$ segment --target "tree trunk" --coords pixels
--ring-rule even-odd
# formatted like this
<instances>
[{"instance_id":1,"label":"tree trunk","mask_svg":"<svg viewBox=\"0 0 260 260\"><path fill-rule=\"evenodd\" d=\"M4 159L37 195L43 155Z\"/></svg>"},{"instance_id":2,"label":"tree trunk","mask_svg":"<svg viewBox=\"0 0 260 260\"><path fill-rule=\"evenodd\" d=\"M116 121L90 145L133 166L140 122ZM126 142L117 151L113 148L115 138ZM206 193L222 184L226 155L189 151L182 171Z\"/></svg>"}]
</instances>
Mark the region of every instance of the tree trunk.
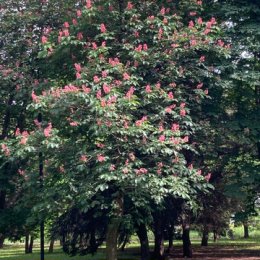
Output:
<instances>
[{"instance_id":1,"label":"tree trunk","mask_svg":"<svg viewBox=\"0 0 260 260\"><path fill-rule=\"evenodd\" d=\"M183 227L183 233L182 237L183 243L183 257L193 258L192 257L192 251L190 237L190 228L189 224L184 224Z\"/></svg>"},{"instance_id":2,"label":"tree trunk","mask_svg":"<svg viewBox=\"0 0 260 260\"><path fill-rule=\"evenodd\" d=\"M140 242L141 248L141 260L148 260L150 259L149 242L148 238L147 231L145 224L141 223L143 224L138 225L136 233L137 233Z\"/></svg>"},{"instance_id":3,"label":"tree trunk","mask_svg":"<svg viewBox=\"0 0 260 260\"><path fill-rule=\"evenodd\" d=\"M167 252L170 253L173 251L173 247L174 231L174 225L170 225L168 228L168 234L169 242Z\"/></svg>"},{"instance_id":4,"label":"tree trunk","mask_svg":"<svg viewBox=\"0 0 260 260\"><path fill-rule=\"evenodd\" d=\"M112 218L109 224L107 229L106 240L106 260L117 260L117 244L118 230L120 225L120 221L119 218Z\"/></svg>"},{"instance_id":5,"label":"tree trunk","mask_svg":"<svg viewBox=\"0 0 260 260\"><path fill-rule=\"evenodd\" d=\"M249 226L247 221L245 221L244 223L243 221L244 233L244 238L249 238Z\"/></svg>"},{"instance_id":6,"label":"tree trunk","mask_svg":"<svg viewBox=\"0 0 260 260\"><path fill-rule=\"evenodd\" d=\"M164 230L163 219L161 215L161 214L154 219L155 223L155 230L154 234L155 238L154 255L154 259L159 260L165 259L164 258Z\"/></svg>"},{"instance_id":7,"label":"tree trunk","mask_svg":"<svg viewBox=\"0 0 260 260\"><path fill-rule=\"evenodd\" d=\"M32 253L33 249L34 237L32 236L30 236L30 241L28 249L28 253Z\"/></svg>"},{"instance_id":8,"label":"tree trunk","mask_svg":"<svg viewBox=\"0 0 260 260\"><path fill-rule=\"evenodd\" d=\"M208 229L205 225L204 227L202 236L201 245L202 246L208 246L208 232L209 234Z\"/></svg>"},{"instance_id":9,"label":"tree trunk","mask_svg":"<svg viewBox=\"0 0 260 260\"><path fill-rule=\"evenodd\" d=\"M114 217L112 217L108 225L106 236L106 260L117 260L117 245L118 231L120 226L121 220L121 218L123 214L123 196L120 192L119 194L115 202L116 202L117 207L114 213Z\"/></svg>"},{"instance_id":10,"label":"tree trunk","mask_svg":"<svg viewBox=\"0 0 260 260\"><path fill-rule=\"evenodd\" d=\"M53 239L51 239L50 242L49 248L48 252L51 253L53 253L55 240Z\"/></svg>"},{"instance_id":11,"label":"tree trunk","mask_svg":"<svg viewBox=\"0 0 260 260\"><path fill-rule=\"evenodd\" d=\"M129 237L127 236L125 236L123 243L120 249L122 252L124 251L127 243L128 243Z\"/></svg>"},{"instance_id":12,"label":"tree trunk","mask_svg":"<svg viewBox=\"0 0 260 260\"><path fill-rule=\"evenodd\" d=\"M29 252L29 234L26 234L25 239L25 254L28 254Z\"/></svg>"},{"instance_id":13,"label":"tree trunk","mask_svg":"<svg viewBox=\"0 0 260 260\"><path fill-rule=\"evenodd\" d=\"M213 239L215 243L217 240L217 231L215 229L213 232Z\"/></svg>"},{"instance_id":14,"label":"tree trunk","mask_svg":"<svg viewBox=\"0 0 260 260\"><path fill-rule=\"evenodd\" d=\"M5 238L3 234L0 234L0 249L2 249L4 245L4 242Z\"/></svg>"}]
</instances>

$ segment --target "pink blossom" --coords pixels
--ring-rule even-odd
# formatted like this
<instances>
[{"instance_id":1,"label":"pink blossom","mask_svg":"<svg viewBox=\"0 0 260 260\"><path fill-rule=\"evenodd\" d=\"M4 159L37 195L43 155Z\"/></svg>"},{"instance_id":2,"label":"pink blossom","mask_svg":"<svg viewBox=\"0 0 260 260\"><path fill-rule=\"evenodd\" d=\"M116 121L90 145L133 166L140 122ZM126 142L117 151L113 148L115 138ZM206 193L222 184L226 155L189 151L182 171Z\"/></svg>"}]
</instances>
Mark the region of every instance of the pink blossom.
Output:
<instances>
[{"instance_id":1,"label":"pink blossom","mask_svg":"<svg viewBox=\"0 0 260 260\"><path fill-rule=\"evenodd\" d=\"M215 18L213 16L210 21L212 23L210 24L214 24L213 25L217 23Z\"/></svg>"},{"instance_id":2,"label":"pink blossom","mask_svg":"<svg viewBox=\"0 0 260 260\"><path fill-rule=\"evenodd\" d=\"M82 13L82 11L78 9L76 12L77 16L77 17L81 17Z\"/></svg>"},{"instance_id":3,"label":"pink blossom","mask_svg":"<svg viewBox=\"0 0 260 260\"><path fill-rule=\"evenodd\" d=\"M180 104L180 108L184 108L186 105L187 104L183 102Z\"/></svg>"},{"instance_id":4,"label":"pink blossom","mask_svg":"<svg viewBox=\"0 0 260 260\"><path fill-rule=\"evenodd\" d=\"M114 164L111 164L109 168L110 171L115 171L116 167Z\"/></svg>"},{"instance_id":5,"label":"pink blossom","mask_svg":"<svg viewBox=\"0 0 260 260\"><path fill-rule=\"evenodd\" d=\"M163 21L164 24L167 24L168 23L168 19L166 18L164 18Z\"/></svg>"},{"instance_id":6,"label":"pink blossom","mask_svg":"<svg viewBox=\"0 0 260 260\"><path fill-rule=\"evenodd\" d=\"M189 23L189 26L187 27L192 28L194 27L194 22L191 20Z\"/></svg>"},{"instance_id":7,"label":"pink blossom","mask_svg":"<svg viewBox=\"0 0 260 260\"><path fill-rule=\"evenodd\" d=\"M96 146L99 148L104 148L106 146L102 143L96 143Z\"/></svg>"},{"instance_id":8,"label":"pink blossom","mask_svg":"<svg viewBox=\"0 0 260 260\"><path fill-rule=\"evenodd\" d=\"M197 172L198 175L201 175L202 173L203 172L199 169Z\"/></svg>"},{"instance_id":9,"label":"pink blossom","mask_svg":"<svg viewBox=\"0 0 260 260\"><path fill-rule=\"evenodd\" d=\"M159 126L159 130L160 132L164 131L164 128L162 124Z\"/></svg>"},{"instance_id":10,"label":"pink blossom","mask_svg":"<svg viewBox=\"0 0 260 260\"><path fill-rule=\"evenodd\" d=\"M92 44L92 47L95 51L97 49L97 45L94 41Z\"/></svg>"},{"instance_id":11,"label":"pink blossom","mask_svg":"<svg viewBox=\"0 0 260 260\"><path fill-rule=\"evenodd\" d=\"M197 2L198 5L202 5L202 1L200 0L198 1Z\"/></svg>"},{"instance_id":12,"label":"pink blossom","mask_svg":"<svg viewBox=\"0 0 260 260\"><path fill-rule=\"evenodd\" d=\"M182 139L183 143L185 143L189 142L189 138L190 137L186 136Z\"/></svg>"},{"instance_id":13,"label":"pink blossom","mask_svg":"<svg viewBox=\"0 0 260 260\"><path fill-rule=\"evenodd\" d=\"M179 124L173 123L171 129L173 132L178 131L179 131Z\"/></svg>"},{"instance_id":14,"label":"pink blossom","mask_svg":"<svg viewBox=\"0 0 260 260\"><path fill-rule=\"evenodd\" d=\"M147 44L143 44L143 50L146 51L148 50L148 48Z\"/></svg>"},{"instance_id":15,"label":"pink blossom","mask_svg":"<svg viewBox=\"0 0 260 260\"><path fill-rule=\"evenodd\" d=\"M159 137L159 141L162 142L164 142L166 138L165 139L165 135L160 135Z\"/></svg>"},{"instance_id":16,"label":"pink blossom","mask_svg":"<svg viewBox=\"0 0 260 260\"><path fill-rule=\"evenodd\" d=\"M165 15L165 8L163 7L160 11L160 13L161 15Z\"/></svg>"},{"instance_id":17,"label":"pink blossom","mask_svg":"<svg viewBox=\"0 0 260 260\"><path fill-rule=\"evenodd\" d=\"M218 40L217 43L218 46L223 47L224 46L224 42L222 40Z\"/></svg>"},{"instance_id":18,"label":"pink blossom","mask_svg":"<svg viewBox=\"0 0 260 260\"><path fill-rule=\"evenodd\" d=\"M211 173L208 173L205 177L205 178L208 183L211 177Z\"/></svg>"},{"instance_id":19,"label":"pink blossom","mask_svg":"<svg viewBox=\"0 0 260 260\"><path fill-rule=\"evenodd\" d=\"M138 38L140 37L140 35L138 31L135 31L134 34L135 37ZM137 48L134 49L137 50Z\"/></svg>"},{"instance_id":20,"label":"pink blossom","mask_svg":"<svg viewBox=\"0 0 260 260\"><path fill-rule=\"evenodd\" d=\"M165 110L166 113L171 113L172 112L172 108L169 106L170 107L166 107Z\"/></svg>"},{"instance_id":21,"label":"pink blossom","mask_svg":"<svg viewBox=\"0 0 260 260\"><path fill-rule=\"evenodd\" d=\"M42 44L46 44L48 40L49 39L45 36L42 36L41 40Z\"/></svg>"},{"instance_id":22,"label":"pink blossom","mask_svg":"<svg viewBox=\"0 0 260 260\"><path fill-rule=\"evenodd\" d=\"M147 85L145 89L146 93L151 93L152 92L151 87L150 85Z\"/></svg>"},{"instance_id":23,"label":"pink blossom","mask_svg":"<svg viewBox=\"0 0 260 260\"><path fill-rule=\"evenodd\" d=\"M183 116L187 115L186 114L186 111L183 109L180 110L180 115Z\"/></svg>"},{"instance_id":24,"label":"pink blossom","mask_svg":"<svg viewBox=\"0 0 260 260\"><path fill-rule=\"evenodd\" d=\"M33 90L31 96L33 101L36 103L40 102L39 101L39 98L38 97L35 93Z\"/></svg>"},{"instance_id":25,"label":"pink blossom","mask_svg":"<svg viewBox=\"0 0 260 260\"><path fill-rule=\"evenodd\" d=\"M130 2L128 2L127 5L127 10L129 10L133 9L133 4Z\"/></svg>"},{"instance_id":26,"label":"pink blossom","mask_svg":"<svg viewBox=\"0 0 260 260\"><path fill-rule=\"evenodd\" d=\"M196 46L197 45L197 41L194 39L190 41L190 45L192 46Z\"/></svg>"},{"instance_id":27,"label":"pink blossom","mask_svg":"<svg viewBox=\"0 0 260 260\"><path fill-rule=\"evenodd\" d=\"M76 79L81 79L81 74L78 72L76 72Z\"/></svg>"},{"instance_id":28,"label":"pink blossom","mask_svg":"<svg viewBox=\"0 0 260 260\"><path fill-rule=\"evenodd\" d=\"M96 94L96 98L99 99L101 99L102 95L102 94L101 90L98 90Z\"/></svg>"},{"instance_id":29,"label":"pink blossom","mask_svg":"<svg viewBox=\"0 0 260 260\"><path fill-rule=\"evenodd\" d=\"M73 25L75 25L75 27L78 23L76 19L74 18L72 21Z\"/></svg>"},{"instance_id":30,"label":"pink blossom","mask_svg":"<svg viewBox=\"0 0 260 260\"><path fill-rule=\"evenodd\" d=\"M127 129L129 128L128 123L127 121L124 121L124 128Z\"/></svg>"},{"instance_id":31,"label":"pink blossom","mask_svg":"<svg viewBox=\"0 0 260 260\"><path fill-rule=\"evenodd\" d=\"M194 12L190 12L189 15L192 16L196 16L197 14L195 11Z\"/></svg>"},{"instance_id":32,"label":"pink blossom","mask_svg":"<svg viewBox=\"0 0 260 260\"><path fill-rule=\"evenodd\" d=\"M169 84L170 86L171 87L175 88L177 86L176 83L175 84L174 82Z\"/></svg>"},{"instance_id":33,"label":"pink blossom","mask_svg":"<svg viewBox=\"0 0 260 260\"><path fill-rule=\"evenodd\" d=\"M86 161L88 160L86 155L85 154L81 155L80 160L80 161L84 162L88 162Z\"/></svg>"},{"instance_id":34,"label":"pink blossom","mask_svg":"<svg viewBox=\"0 0 260 260\"><path fill-rule=\"evenodd\" d=\"M66 37L68 37L70 34L68 29L63 29L63 35Z\"/></svg>"},{"instance_id":35,"label":"pink blossom","mask_svg":"<svg viewBox=\"0 0 260 260\"><path fill-rule=\"evenodd\" d=\"M208 89L205 89L204 92L207 96L208 94Z\"/></svg>"},{"instance_id":36,"label":"pink blossom","mask_svg":"<svg viewBox=\"0 0 260 260\"><path fill-rule=\"evenodd\" d=\"M158 34L158 39L161 39L163 34L163 30L160 26Z\"/></svg>"},{"instance_id":37,"label":"pink blossom","mask_svg":"<svg viewBox=\"0 0 260 260\"><path fill-rule=\"evenodd\" d=\"M70 126L78 126L78 122L74 121L72 121L71 123L70 121Z\"/></svg>"},{"instance_id":38,"label":"pink blossom","mask_svg":"<svg viewBox=\"0 0 260 260\"><path fill-rule=\"evenodd\" d=\"M104 24L102 23L100 26L101 33L105 33L106 32L106 28Z\"/></svg>"},{"instance_id":39,"label":"pink blossom","mask_svg":"<svg viewBox=\"0 0 260 260\"><path fill-rule=\"evenodd\" d=\"M52 124L50 122L47 127L44 129L44 133L45 137L50 137L51 135L52 128Z\"/></svg>"},{"instance_id":40,"label":"pink blossom","mask_svg":"<svg viewBox=\"0 0 260 260\"><path fill-rule=\"evenodd\" d=\"M200 16L197 21L197 22L200 26L203 22L202 18Z\"/></svg>"},{"instance_id":41,"label":"pink blossom","mask_svg":"<svg viewBox=\"0 0 260 260\"><path fill-rule=\"evenodd\" d=\"M65 28L69 28L70 26L68 22L64 22L64 24L63 24Z\"/></svg>"},{"instance_id":42,"label":"pink blossom","mask_svg":"<svg viewBox=\"0 0 260 260\"><path fill-rule=\"evenodd\" d=\"M21 144L25 145L27 142L29 135L30 134L26 131L23 131L21 135L22 135L22 137L20 141L20 145Z\"/></svg>"},{"instance_id":43,"label":"pink blossom","mask_svg":"<svg viewBox=\"0 0 260 260\"><path fill-rule=\"evenodd\" d=\"M92 1L90 0L86 0L86 8L89 9L92 7Z\"/></svg>"},{"instance_id":44,"label":"pink blossom","mask_svg":"<svg viewBox=\"0 0 260 260\"><path fill-rule=\"evenodd\" d=\"M36 118L34 121L34 122L37 127L40 128L41 124ZM20 131L20 130L19 129L19 131Z\"/></svg>"},{"instance_id":45,"label":"pink blossom","mask_svg":"<svg viewBox=\"0 0 260 260\"><path fill-rule=\"evenodd\" d=\"M191 170L193 169L193 164L191 164L187 167Z\"/></svg>"},{"instance_id":46,"label":"pink blossom","mask_svg":"<svg viewBox=\"0 0 260 260\"><path fill-rule=\"evenodd\" d=\"M93 78L94 82L96 83L100 82L100 79L96 74Z\"/></svg>"},{"instance_id":47,"label":"pink blossom","mask_svg":"<svg viewBox=\"0 0 260 260\"><path fill-rule=\"evenodd\" d=\"M77 38L79 41L83 39L84 37L83 38L83 33L82 32L78 32L77 34Z\"/></svg>"},{"instance_id":48,"label":"pink blossom","mask_svg":"<svg viewBox=\"0 0 260 260\"><path fill-rule=\"evenodd\" d=\"M125 175L126 174L129 172L127 168L123 168L122 171Z\"/></svg>"},{"instance_id":49,"label":"pink blossom","mask_svg":"<svg viewBox=\"0 0 260 260\"><path fill-rule=\"evenodd\" d=\"M135 51L140 52L142 51L143 46L140 44L139 43L138 47L135 48Z\"/></svg>"},{"instance_id":50,"label":"pink blossom","mask_svg":"<svg viewBox=\"0 0 260 260\"><path fill-rule=\"evenodd\" d=\"M204 34L206 35L210 33L211 31L211 30L207 28L206 30L205 28Z\"/></svg>"},{"instance_id":51,"label":"pink blossom","mask_svg":"<svg viewBox=\"0 0 260 260\"><path fill-rule=\"evenodd\" d=\"M108 73L106 70L103 70L102 73L102 77L105 78L107 77Z\"/></svg>"},{"instance_id":52,"label":"pink blossom","mask_svg":"<svg viewBox=\"0 0 260 260\"><path fill-rule=\"evenodd\" d=\"M98 154L97 156L97 160L100 162L104 162L105 161L105 157L101 154Z\"/></svg>"},{"instance_id":53,"label":"pink blossom","mask_svg":"<svg viewBox=\"0 0 260 260\"><path fill-rule=\"evenodd\" d=\"M21 134L20 129L21 128L17 128L15 132L15 136L19 136Z\"/></svg>"},{"instance_id":54,"label":"pink blossom","mask_svg":"<svg viewBox=\"0 0 260 260\"><path fill-rule=\"evenodd\" d=\"M21 169L18 169L18 173L19 175L24 176L25 175L25 171Z\"/></svg>"},{"instance_id":55,"label":"pink blossom","mask_svg":"<svg viewBox=\"0 0 260 260\"><path fill-rule=\"evenodd\" d=\"M203 87L203 83L199 83L196 88L199 89Z\"/></svg>"},{"instance_id":56,"label":"pink blossom","mask_svg":"<svg viewBox=\"0 0 260 260\"><path fill-rule=\"evenodd\" d=\"M86 93L88 93L86 94L90 93L91 89L87 87L84 85L82 85L82 90Z\"/></svg>"},{"instance_id":57,"label":"pink blossom","mask_svg":"<svg viewBox=\"0 0 260 260\"><path fill-rule=\"evenodd\" d=\"M205 56L201 56L199 60L201 62L205 62Z\"/></svg>"},{"instance_id":58,"label":"pink blossom","mask_svg":"<svg viewBox=\"0 0 260 260\"><path fill-rule=\"evenodd\" d=\"M131 98L133 94L135 89L134 89L133 85L132 88L131 86L129 90L126 94L126 96L129 100Z\"/></svg>"},{"instance_id":59,"label":"pink blossom","mask_svg":"<svg viewBox=\"0 0 260 260\"><path fill-rule=\"evenodd\" d=\"M103 90L105 94L106 94L110 93L111 89L111 87L105 83L103 85Z\"/></svg>"},{"instance_id":60,"label":"pink blossom","mask_svg":"<svg viewBox=\"0 0 260 260\"><path fill-rule=\"evenodd\" d=\"M101 103L101 107L106 107L107 104L105 99L101 99L100 101Z\"/></svg>"},{"instance_id":61,"label":"pink blossom","mask_svg":"<svg viewBox=\"0 0 260 260\"><path fill-rule=\"evenodd\" d=\"M156 88L158 91L161 87L161 85L159 81L156 85Z\"/></svg>"},{"instance_id":62,"label":"pink blossom","mask_svg":"<svg viewBox=\"0 0 260 260\"><path fill-rule=\"evenodd\" d=\"M174 97L173 93L171 92L168 93L168 98L171 99L175 98Z\"/></svg>"},{"instance_id":63,"label":"pink blossom","mask_svg":"<svg viewBox=\"0 0 260 260\"><path fill-rule=\"evenodd\" d=\"M130 78L129 74L125 72L124 74L123 72L123 79L125 80L129 80Z\"/></svg>"},{"instance_id":64,"label":"pink blossom","mask_svg":"<svg viewBox=\"0 0 260 260\"><path fill-rule=\"evenodd\" d=\"M10 149L6 146L8 145L2 144L1 143L1 147L5 155L6 156L10 156Z\"/></svg>"}]
</instances>

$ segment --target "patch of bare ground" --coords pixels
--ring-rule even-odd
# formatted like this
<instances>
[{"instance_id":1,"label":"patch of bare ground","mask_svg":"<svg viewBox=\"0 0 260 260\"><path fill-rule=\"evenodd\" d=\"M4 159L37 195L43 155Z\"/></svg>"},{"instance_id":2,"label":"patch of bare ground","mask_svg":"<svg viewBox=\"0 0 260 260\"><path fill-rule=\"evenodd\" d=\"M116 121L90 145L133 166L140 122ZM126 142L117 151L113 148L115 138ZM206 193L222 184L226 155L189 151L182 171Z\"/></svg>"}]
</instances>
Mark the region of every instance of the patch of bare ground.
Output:
<instances>
[{"instance_id":1,"label":"patch of bare ground","mask_svg":"<svg viewBox=\"0 0 260 260\"><path fill-rule=\"evenodd\" d=\"M249 248L245 249L234 246L210 246L206 247L195 247L193 250L193 255L192 259L195 260L260 260L260 250L252 249ZM182 248L180 247L176 247L167 258L167 260L177 260L184 259L182 256Z\"/></svg>"}]
</instances>

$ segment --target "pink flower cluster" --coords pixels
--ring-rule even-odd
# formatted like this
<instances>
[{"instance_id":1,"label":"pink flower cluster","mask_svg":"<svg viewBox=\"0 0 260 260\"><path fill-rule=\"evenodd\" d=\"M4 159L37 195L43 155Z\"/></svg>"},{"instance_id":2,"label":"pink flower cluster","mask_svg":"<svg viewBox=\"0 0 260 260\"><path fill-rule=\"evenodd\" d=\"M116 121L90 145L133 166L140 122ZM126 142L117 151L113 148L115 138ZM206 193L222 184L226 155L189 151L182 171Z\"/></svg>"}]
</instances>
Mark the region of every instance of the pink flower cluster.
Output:
<instances>
[{"instance_id":1,"label":"pink flower cluster","mask_svg":"<svg viewBox=\"0 0 260 260\"><path fill-rule=\"evenodd\" d=\"M6 144L1 144L1 147L5 155L6 156L10 156L10 150L7 146Z\"/></svg>"},{"instance_id":2,"label":"pink flower cluster","mask_svg":"<svg viewBox=\"0 0 260 260\"><path fill-rule=\"evenodd\" d=\"M145 168L139 168L141 169L136 169L135 171L136 175L138 175L147 174L148 172L149 171Z\"/></svg>"},{"instance_id":3,"label":"pink flower cluster","mask_svg":"<svg viewBox=\"0 0 260 260\"><path fill-rule=\"evenodd\" d=\"M135 125L138 127L142 125L146 120L147 122L147 116L143 116L141 119L136 121Z\"/></svg>"}]
</instances>

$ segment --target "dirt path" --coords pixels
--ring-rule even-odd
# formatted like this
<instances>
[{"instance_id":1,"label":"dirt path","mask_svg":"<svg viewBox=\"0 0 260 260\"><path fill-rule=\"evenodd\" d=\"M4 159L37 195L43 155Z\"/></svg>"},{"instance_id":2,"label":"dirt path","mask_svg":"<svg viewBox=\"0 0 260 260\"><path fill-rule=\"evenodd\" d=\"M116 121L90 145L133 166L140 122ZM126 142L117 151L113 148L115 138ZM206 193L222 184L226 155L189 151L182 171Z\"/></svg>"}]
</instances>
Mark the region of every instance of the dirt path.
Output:
<instances>
[{"instance_id":1,"label":"dirt path","mask_svg":"<svg viewBox=\"0 0 260 260\"><path fill-rule=\"evenodd\" d=\"M260 260L260 250L250 249L245 249L234 246L209 246L207 247L195 247L193 250L193 260ZM170 260L177 260L181 259L183 260L182 255L182 251L181 247L177 247L167 259Z\"/></svg>"}]
</instances>

